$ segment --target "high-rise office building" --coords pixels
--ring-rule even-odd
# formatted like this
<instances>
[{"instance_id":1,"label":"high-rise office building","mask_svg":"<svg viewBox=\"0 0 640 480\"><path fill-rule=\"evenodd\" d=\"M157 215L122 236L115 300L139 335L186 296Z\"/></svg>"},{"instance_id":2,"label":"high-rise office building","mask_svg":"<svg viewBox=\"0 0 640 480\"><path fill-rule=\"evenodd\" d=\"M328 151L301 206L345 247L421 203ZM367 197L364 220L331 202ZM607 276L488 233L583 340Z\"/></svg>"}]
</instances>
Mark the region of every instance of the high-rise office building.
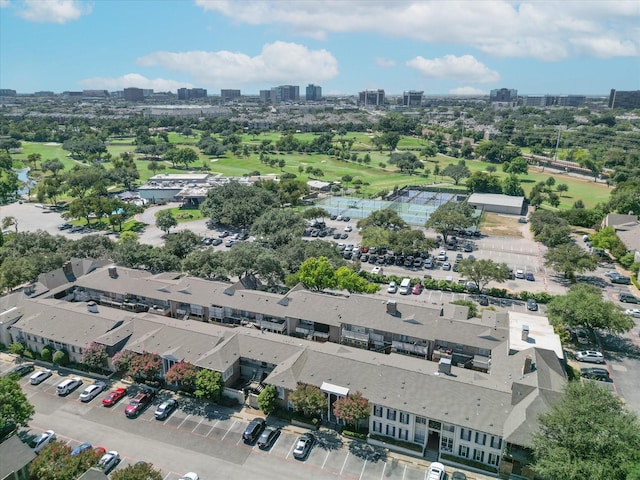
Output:
<instances>
[{"instance_id":1,"label":"high-rise office building","mask_svg":"<svg viewBox=\"0 0 640 480\"><path fill-rule=\"evenodd\" d=\"M489 101L492 103L496 102L507 103L511 103L515 104L517 101L517 89L512 89L502 88L500 89L495 89L490 91L490 97Z\"/></svg>"},{"instance_id":2,"label":"high-rise office building","mask_svg":"<svg viewBox=\"0 0 640 480\"><path fill-rule=\"evenodd\" d=\"M366 90L359 93L359 104L366 107L380 106L384 105L385 101L385 92L382 88L377 90Z\"/></svg>"},{"instance_id":3,"label":"high-rise office building","mask_svg":"<svg viewBox=\"0 0 640 480\"><path fill-rule=\"evenodd\" d=\"M412 90L407 92L403 92L403 105L412 107L415 106L422 106L423 91L414 91Z\"/></svg>"},{"instance_id":4,"label":"high-rise office building","mask_svg":"<svg viewBox=\"0 0 640 480\"><path fill-rule=\"evenodd\" d=\"M271 102L271 97L272 91L270 90L260 90L259 95L260 101L263 103L267 103Z\"/></svg>"},{"instance_id":5,"label":"high-rise office building","mask_svg":"<svg viewBox=\"0 0 640 480\"><path fill-rule=\"evenodd\" d=\"M207 98L207 90L202 88L181 88L177 90L178 96L178 100L190 100L200 98Z\"/></svg>"},{"instance_id":6,"label":"high-rise office building","mask_svg":"<svg viewBox=\"0 0 640 480\"><path fill-rule=\"evenodd\" d=\"M222 102L228 102L236 100L240 98L241 96L241 90L237 89L221 89L221 98Z\"/></svg>"},{"instance_id":7,"label":"high-rise office building","mask_svg":"<svg viewBox=\"0 0 640 480\"><path fill-rule=\"evenodd\" d=\"M144 100L144 93L143 89L132 87L128 88L125 88L123 95L125 100L135 102Z\"/></svg>"},{"instance_id":8,"label":"high-rise office building","mask_svg":"<svg viewBox=\"0 0 640 480\"><path fill-rule=\"evenodd\" d=\"M288 102L295 102L299 101L299 86L285 85L280 86L271 88L271 102L275 103Z\"/></svg>"},{"instance_id":9,"label":"high-rise office building","mask_svg":"<svg viewBox=\"0 0 640 480\"><path fill-rule=\"evenodd\" d=\"M17 94L16 90L8 89L0 89L0 96L16 96Z\"/></svg>"},{"instance_id":10,"label":"high-rise office building","mask_svg":"<svg viewBox=\"0 0 640 480\"><path fill-rule=\"evenodd\" d=\"M619 91L612 89L610 93L609 102L608 104L609 108L640 108L640 90L634 91Z\"/></svg>"},{"instance_id":11,"label":"high-rise office building","mask_svg":"<svg viewBox=\"0 0 640 480\"><path fill-rule=\"evenodd\" d=\"M305 94L306 101L320 101L322 98L322 87L313 84L309 84L306 88Z\"/></svg>"}]
</instances>

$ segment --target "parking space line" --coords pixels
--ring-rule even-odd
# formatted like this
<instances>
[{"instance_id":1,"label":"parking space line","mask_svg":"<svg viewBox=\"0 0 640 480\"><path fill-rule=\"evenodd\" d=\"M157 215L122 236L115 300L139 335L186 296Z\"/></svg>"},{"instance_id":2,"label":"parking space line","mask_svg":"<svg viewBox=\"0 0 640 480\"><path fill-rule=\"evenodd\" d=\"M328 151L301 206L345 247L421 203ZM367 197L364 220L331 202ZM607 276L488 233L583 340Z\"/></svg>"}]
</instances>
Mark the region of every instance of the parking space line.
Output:
<instances>
[{"instance_id":1,"label":"parking space line","mask_svg":"<svg viewBox=\"0 0 640 480\"><path fill-rule=\"evenodd\" d=\"M285 458L286 459L288 458L294 448L296 444L296 441L294 441L294 442L291 446Z\"/></svg>"},{"instance_id":2,"label":"parking space line","mask_svg":"<svg viewBox=\"0 0 640 480\"><path fill-rule=\"evenodd\" d=\"M225 433L221 439L221 441L223 441L227 435L235 425L237 422L237 420L236 419L233 423Z\"/></svg>"},{"instance_id":3,"label":"parking space line","mask_svg":"<svg viewBox=\"0 0 640 480\"><path fill-rule=\"evenodd\" d=\"M387 462L384 462L383 467L383 468L380 479L381 480L384 478L386 469Z\"/></svg>"},{"instance_id":4,"label":"parking space line","mask_svg":"<svg viewBox=\"0 0 640 480\"><path fill-rule=\"evenodd\" d=\"M329 452L328 450L324 461L321 467L321 469L324 469L326 462L327 461L330 454L330 450Z\"/></svg>"},{"instance_id":5,"label":"parking space line","mask_svg":"<svg viewBox=\"0 0 640 480\"><path fill-rule=\"evenodd\" d=\"M219 419L211 428L207 434L206 433L205 437L208 437L220 421Z\"/></svg>"},{"instance_id":6,"label":"parking space line","mask_svg":"<svg viewBox=\"0 0 640 480\"><path fill-rule=\"evenodd\" d=\"M407 466L405 463L403 471L402 480L404 480L406 474L406 470Z\"/></svg>"},{"instance_id":7,"label":"parking space line","mask_svg":"<svg viewBox=\"0 0 640 480\"><path fill-rule=\"evenodd\" d=\"M340 471L340 476L342 476L344 468L346 464L347 460L349 457L350 452L348 451L347 450L347 454L343 463L342 467Z\"/></svg>"},{"instance_id":8,"label":"parking space line","mask_svg":"<svg viewBox=\"0 0 640 480\"><path fill-rule=\"evenodd\" d=\"M204 416L192 430L192 433L194 433L196 429L197 429L204 419Z\"/></svg>"},{"instance_id":9,"label":"parking space line","mask_svg":"<svg viewBox=\"0 0 640 480\"><path fill-rule=\"evenodd\" d=\"M171 472L168 472L163 479L164 480L166 480L171 474Z\"/></svg>"},{"instance_id":10,"label":"parking space line","mask_svg":"<svg viewBox=\"0 0 640 480\"><path fill-rule=\"evenodd\" d=\"M189 417L190 415L189 413L185 419L175 428L178 429L179 429Z\"/></svg>"},{"instance_id":11,"label":"parking space line","mask_svg":"<svg viewBox=\"0 0 640 480\"><path fill-rule=\"evenodd\" d=\"M367 461L365 458L362 469L359 479L360 480L361 480L365 470L367 462Z\"/></svg>"}]
</instances>

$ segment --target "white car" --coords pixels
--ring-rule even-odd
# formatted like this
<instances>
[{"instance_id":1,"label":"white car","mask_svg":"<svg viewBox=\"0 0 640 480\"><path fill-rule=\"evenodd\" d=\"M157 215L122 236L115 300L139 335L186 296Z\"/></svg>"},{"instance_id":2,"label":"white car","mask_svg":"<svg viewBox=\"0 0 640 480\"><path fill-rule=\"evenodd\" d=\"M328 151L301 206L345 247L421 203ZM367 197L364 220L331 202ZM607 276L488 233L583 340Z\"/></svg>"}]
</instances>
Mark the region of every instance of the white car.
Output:
<instances>
[{"instance_id":1,"label":"white car","mask_svg":"<svg viewBox=\"0 0 640 480\"><path fill-rule=\"evenodd\" d=\"M382 272L382 267L378 266L376 266L372 268L371 273L374 274L381 274Z\"/></svg>"},{"instance_id":2,"label":"white car","mask_svg":"<svg viewBox=\"0 0 640 480\"><path fill-rule=\"evenodd\" d=\"M446 474L445 472L445 468L443 464L438 462L432 462L427 473L426 480L444 480Z\"/></svg>"},{"instance_id":3,"label":"white car","mask_svg":"<svg viewBox=\"0 0 640 480\"><path fill-rule=\"evenodd\" d=\"M444 251L440 251L437 257L437 260L440 261L446 261L447 259L447 255L446 251L442 250Z\"/></svg>"},{"instance_id":4,"label":"white car","mask_svg":"<svg viewBox=\"0 0 640 480\"><path fill-rule=\"evenodd\" d=\"M38 435L31 440L28 445L32 448L35 453L37 453L43 448L57 438L53 430L48 430Z\"/></svg>"},{"instance_id":5,"label":"white car","mask_svg":"<svg viewBox=\"0 0 640 480\"><path fill-rule=\"evenodd\" d=\"M100 459L97 466L101 470L106 474L108 474L117 464L121 460L117 451L109 451L103 455Z\"/></svg>"},{"instance_id":6,"label":"white car","mask_svg":"<svg viewBox=\"0 0 640 480\"><path fill-rule=\"evenodd\" d=\"M344 227L344 231L347 232L352 232L352 226L350 225L348 225Z\"/></svg>"},{"instance_id":7,"label":"white car","mask_svg":"<svg viewBox=\"0 0 640 480\"><path fill-rule=\"evenodd\" d=\"M515 277L518 279L523 279L525 278L525 274L523 270L518 269L517 271L516 269Z\"/></svg>"},{"instance_id":8,"label":"white car","mask_svg":"<svg viewBox=\"0 0 640 480\"><path fill-rule=\"evenodd\" d=\"M388 293L396 293L397 291L397 286L396 282L393 281L389 283L387 290Z\"/></svg>"},{"instance_id":9,"label":"white car","mask_svg":"<svg viewBox=\"0 0 640 480\"><path fill-rule=\"evenodd\" d=\"M52 375L52 374L51 370L47 369L43 369L45 370L40 370L31 375L30 380L29 380L31 385L37 385L41 383Z\"/></svg>"},{"instance_id":10,"label":"white car","mask_svg":"<svg viewBox=\"0 0 640 480\"><path fill-rule=\"evenodd\" d=\"M604 355L600 352L594 351L580 351L576 353L576 359L583 362L596 363L605 363Z\"/></svg>"},{"instance_id":11,"label":"white car","mask_svg":"<svg viewBox=\"0 0 640 480\"><path fill-rule=\"evenodd\" d=\"M636 318L640 318L640 309L627 309L626 311L625 309L625 314Z\"/></svg>"},{"instance_id":12,"label":"white car","mask_svg":"<svg viewBox=\"0 0 640 480\"><path fill-rule=\"evenodd\" d=\"M192 472L187 472L189 473L185 473L179 480L199 480L199 476L196 473Z\"/></svg>"},{"instance_id":13,"label":"white car","mask_svg":"<svg viewBox=\"0 0 640 480\"><path fill-rule=\"evenodd\" d=\"M97 382L94 384L89 386L80 394L79 399L83 402L89 402L99 394L106 389L106 384L103 382Z\"/></svg>"}]
</instances>

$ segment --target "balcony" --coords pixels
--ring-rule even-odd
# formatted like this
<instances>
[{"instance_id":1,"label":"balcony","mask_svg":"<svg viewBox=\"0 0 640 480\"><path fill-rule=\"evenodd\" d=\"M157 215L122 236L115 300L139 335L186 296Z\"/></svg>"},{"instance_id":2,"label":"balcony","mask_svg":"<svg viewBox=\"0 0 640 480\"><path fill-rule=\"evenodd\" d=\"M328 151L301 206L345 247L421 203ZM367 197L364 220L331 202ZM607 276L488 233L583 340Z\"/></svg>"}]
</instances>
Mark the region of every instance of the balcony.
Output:
<instances>
[{"instance_id":1,"label":"balcony","mask_svg":"<svg viewBox=\"0 0 640 480\"><path fill-rule=\"evenodd\" d=\"M357 342L368 343L370 339L370 335L367 333L361 333L348 330L342 329L341 333L341 337L348 340Z\"/></svg>"}]
</instances>

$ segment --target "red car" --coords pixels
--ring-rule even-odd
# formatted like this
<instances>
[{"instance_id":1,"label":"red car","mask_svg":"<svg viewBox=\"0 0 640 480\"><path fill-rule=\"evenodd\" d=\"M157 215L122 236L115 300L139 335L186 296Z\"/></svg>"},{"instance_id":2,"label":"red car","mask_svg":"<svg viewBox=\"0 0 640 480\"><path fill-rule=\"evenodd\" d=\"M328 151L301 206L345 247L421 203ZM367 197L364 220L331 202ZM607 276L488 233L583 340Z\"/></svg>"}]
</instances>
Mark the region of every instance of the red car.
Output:
<instances>
[{"instance_id":1,"label":"red car","mask_svg":"<svg viewBox=\"0 0 640 480\"><path fill-rule=\"evenodd\" d=\"M136 395L130 402L130 403L125 409L125 415L130 418L137 417L153 400L154 396L154 392L141 392Z\"/></svg>"},{"instance_id":2,"label":"red car","mask_svg":"<svg viewBox=\"0 0 640 480\"><path fill-rule=\"evenodd\" d=\"M423 287L420 283L417 283L412 289L412 294L417 295L421 294Z\"/></svg>"},{"instance_id":3,"label":"red car","mask_svg":"<svg viewBox=\"0 0 640 480\"><path fill-rule=\"evenodd\" d=\"M118 402L122 398L126 395L127 391L126 388L117 388L109 393L102 401L103 406L107 406L108 407L112 406Z\"/></svg>"}]
</instances>

